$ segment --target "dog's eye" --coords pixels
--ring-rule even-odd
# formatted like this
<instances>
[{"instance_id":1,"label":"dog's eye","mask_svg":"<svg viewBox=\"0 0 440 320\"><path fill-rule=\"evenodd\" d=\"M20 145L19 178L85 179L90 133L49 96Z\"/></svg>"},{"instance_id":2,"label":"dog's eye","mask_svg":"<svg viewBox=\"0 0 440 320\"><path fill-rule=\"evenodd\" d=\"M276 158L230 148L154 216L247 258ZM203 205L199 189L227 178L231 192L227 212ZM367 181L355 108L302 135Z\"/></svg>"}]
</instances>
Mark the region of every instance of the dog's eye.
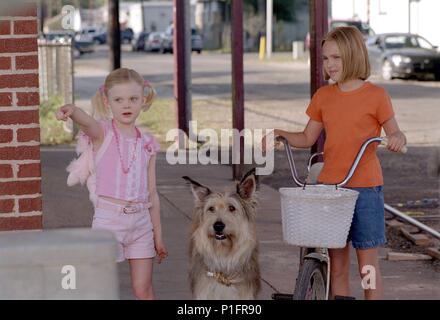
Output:
<instances>
[{"instance_id":1,"label":"dog's eye","mask_svg":"<svg viewBox=\"0 0 440 320\"><path fill-rule=\"evenodd\" d=\"M231 204L229 207L229 211L232 212L233 212L237 209L233 206Z\"/></svg>"},{"instance_id":2,"label":"dog's eye","mask_svg":"<svg viewBox=\"0 0 440 320\"><path fill-rule=\"evenodd\" d=\"M215 210L216 209L212 206L208 208L209 213L210 212L214 212Z\"/></svg>"}]
</instances>

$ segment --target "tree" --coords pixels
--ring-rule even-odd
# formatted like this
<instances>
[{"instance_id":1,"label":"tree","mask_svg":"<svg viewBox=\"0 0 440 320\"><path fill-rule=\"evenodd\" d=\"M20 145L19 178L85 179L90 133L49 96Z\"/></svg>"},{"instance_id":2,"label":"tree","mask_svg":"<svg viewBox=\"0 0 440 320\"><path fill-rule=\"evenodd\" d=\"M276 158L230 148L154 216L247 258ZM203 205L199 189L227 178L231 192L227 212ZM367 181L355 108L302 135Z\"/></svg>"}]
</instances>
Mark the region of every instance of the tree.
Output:
<instances>
[{"instance_id":1,"label":"tree","mask_svg":"<svg viewBox=\"0 0 440 320\"><path fill-rule=\"evenodd\" d=\"M296 20L295 13L295 9L298 5L302 5L303 3L308 2L305 0L273 0L273 7L275 16L278 21L295 22ZM266 7L265 5L266 1L262 0L244 0L244 9L249 13L260 14L264 15ZM224 2L230 4L231 0L224 0Z\"/></svg>"}]
</instances>

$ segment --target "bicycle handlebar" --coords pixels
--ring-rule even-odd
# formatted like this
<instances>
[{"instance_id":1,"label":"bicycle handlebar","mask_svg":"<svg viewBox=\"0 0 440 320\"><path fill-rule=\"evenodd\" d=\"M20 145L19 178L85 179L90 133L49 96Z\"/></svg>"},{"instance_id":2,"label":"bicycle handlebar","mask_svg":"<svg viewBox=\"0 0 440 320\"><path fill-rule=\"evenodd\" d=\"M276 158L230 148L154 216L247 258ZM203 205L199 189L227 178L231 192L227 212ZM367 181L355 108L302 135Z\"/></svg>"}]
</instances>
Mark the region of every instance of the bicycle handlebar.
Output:
<instances>
[{"instance_id":1,"label":"bicycle handlebar","mask_svg":"<svg viewBox=\"0 0 440 320\"><path fill-rule=\"evenodd\" d=\"M336 187L342 187L347 184L352 177L366 149L370 144L374 142L378 142L381 144L387 144L387 138L375 137L367 140L363 143L349 171L346 177L340 182L336 184ZM286 138L281 136L276 137L276 141L279 141L283 143L285 148L292 176L295 182L299 186L305 186L306 182L301 181L298 176L294 162L292 149L289 144ZM404 147L401 152L406 153L408 148ZM311 157L317 156L316 154Z\"/></svg>"}]
</instances>

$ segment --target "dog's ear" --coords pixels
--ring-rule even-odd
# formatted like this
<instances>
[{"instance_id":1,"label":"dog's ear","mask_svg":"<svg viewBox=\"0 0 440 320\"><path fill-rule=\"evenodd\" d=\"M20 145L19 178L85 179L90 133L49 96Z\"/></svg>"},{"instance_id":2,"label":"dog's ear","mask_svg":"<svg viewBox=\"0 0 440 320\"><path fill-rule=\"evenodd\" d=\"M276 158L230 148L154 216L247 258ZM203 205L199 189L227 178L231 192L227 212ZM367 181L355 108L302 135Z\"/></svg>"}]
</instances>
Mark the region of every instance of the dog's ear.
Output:
<instances>
[{"instance_id":1,"label":"dog's ear","mask_svg":"<svg viewBox=\"0 0 440 320\"><path fill-rule=\"evenodd\" d=\"M237 185L237 192L242 199L250 199L254 194L257 189L258 185L258 178L256 175L256 171L254 167L252 170L251 170L243 176L242 180Z\"/></svg>"},{"instance_id":2,"label":"dog's ear","mask_svg":"<svg viewBox=\"0 0 440 320\"><path fill-rule=\"evenodd\" d=\"M186 176L181 177L184 179L185 179L190 186L191 188L191 190L196 200L201 201L203 201L210 193L211 195L211 190L188 177Z\"/></svg>"}]
</instances>

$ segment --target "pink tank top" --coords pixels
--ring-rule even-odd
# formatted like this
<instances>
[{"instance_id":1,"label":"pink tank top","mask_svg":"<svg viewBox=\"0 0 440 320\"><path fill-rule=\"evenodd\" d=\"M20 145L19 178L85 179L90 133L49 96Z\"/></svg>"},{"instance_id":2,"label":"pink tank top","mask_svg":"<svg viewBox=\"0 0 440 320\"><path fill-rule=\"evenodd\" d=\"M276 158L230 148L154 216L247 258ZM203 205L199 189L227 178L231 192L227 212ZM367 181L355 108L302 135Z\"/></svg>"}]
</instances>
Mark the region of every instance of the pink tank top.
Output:
<instances>
[{"instance_id":1,"label":"pink tank top","mask_svg":"<svg viewBox=\"0 0 440 320\"><path fill-rule=\"evenodd\" d=\"M148 181L148 166L149 160L160 148L158 142L152 135L146 134L142 134L136 146L136 138L131 138L125 137L118 131L116 131L119 137L120 150L123 163L122 165L119 154L115 135L113 133L112 122L111 121L100 121L104 131L104 141L95 154L96 190L96 195L101 196L105 196L127 201L140 202L149 202ZM136 154L128 173L124 173L122 166L127 170L132 160L133 152Z\"/></svg>"}]
</instances>

